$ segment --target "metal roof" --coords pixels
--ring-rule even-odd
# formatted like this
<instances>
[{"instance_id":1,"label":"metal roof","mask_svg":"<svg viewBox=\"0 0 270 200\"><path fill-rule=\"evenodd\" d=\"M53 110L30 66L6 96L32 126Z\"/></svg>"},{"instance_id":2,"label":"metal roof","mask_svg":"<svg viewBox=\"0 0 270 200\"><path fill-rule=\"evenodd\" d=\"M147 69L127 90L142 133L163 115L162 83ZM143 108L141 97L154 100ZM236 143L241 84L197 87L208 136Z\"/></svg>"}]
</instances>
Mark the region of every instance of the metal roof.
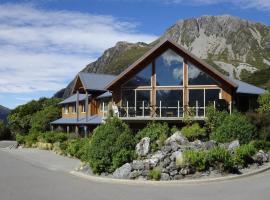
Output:
<instances>
[{"instance_id":1,"label":"metal roof","mask_svg":"<svg viewBox=\"0 0 270 200\"><path fill-rule=\"evenodd\" d=\"M61 118L54 121L49 124L55 125L73 124L75 125L86 124L91 124L95 125L102 124L104 122L102 118L96 115L92 116L89 116L87 120L85 119L87 118L79 118L79 120L76 119L78 118Z\"/></svg>"},{"instance_id":2,"label":"metal roof","mask_svg":"<svg viewBox=\"0 0 270 200\"><path fill-rule=\"evenodd\" d=\"M77 98L77 95L75 94L71 96L59 103L59 105L64 104L66 104L76 102ZM86 95L84 94L79 94L79 101L84 101L86 99ZM88 95L89 98L91 95Z\"/></svg>"},{"instance_id":3,"label":"metal roof","mask_svg":"<svg viewBox=\"0 0 270 200\"><path fill-rule=\"evenodd\" d=\"M106 91L105 86L111 82L117 77L113 75L104 74L88 73L83 72L79 72L78 76L80 79L83 85L86 90L97 90Z\"/></svg>"},{"instance_id":4,"label":"metal roof","mask_svg":"<svg viewBox=\"0 0 270 200\"><path fill-rule=\"evenodd\" d=\"M238 85L236 92L236 93L251 94L258 95L262 94L266 92L267 91L263 89L253 85L247 83L236 79L230 78L234 83Z\"/></svg>"},{"instance_id":5,"label":"metal roof","mask_svg":"<svg viewBox=\"0 0 270 200\"><path fill-rule=\"evenodd\" d=\"M112 93L108 91L98 96L96 99L100 99L105 98L112 97Z\"/></svg>"}]
</instances>

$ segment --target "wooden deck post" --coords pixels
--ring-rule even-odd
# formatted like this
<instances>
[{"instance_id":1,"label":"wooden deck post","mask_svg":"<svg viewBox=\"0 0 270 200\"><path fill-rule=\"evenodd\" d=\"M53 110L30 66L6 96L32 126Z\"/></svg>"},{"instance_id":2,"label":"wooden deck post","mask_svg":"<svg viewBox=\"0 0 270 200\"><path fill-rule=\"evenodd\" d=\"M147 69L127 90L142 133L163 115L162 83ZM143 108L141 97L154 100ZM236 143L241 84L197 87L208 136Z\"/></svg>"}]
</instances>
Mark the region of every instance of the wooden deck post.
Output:
<instances>
[{"instance_id":1,"label":"wooden deck post","mask_svg":"<svg viewBox=\"0 0 270 200\"><path fill-rule=\"evenodd\" d=\"M89 105L88 100L88 92L87 90L85 95L86 95L85 99L86 97L85 102L85 106L86 118L85 116L86 120L87 123L88 119L88 103Z\"/></svg>"},{"instance_id":2,"label":"wooden deck post","mask_svg":"<svg viewBox=\"0 0 270 200\"><path fill-rule=\"evenodd\" d=\"M77 89L76 98L76 111L77 121L79 121L79 92Z\"/></svg>"}]
</instances>

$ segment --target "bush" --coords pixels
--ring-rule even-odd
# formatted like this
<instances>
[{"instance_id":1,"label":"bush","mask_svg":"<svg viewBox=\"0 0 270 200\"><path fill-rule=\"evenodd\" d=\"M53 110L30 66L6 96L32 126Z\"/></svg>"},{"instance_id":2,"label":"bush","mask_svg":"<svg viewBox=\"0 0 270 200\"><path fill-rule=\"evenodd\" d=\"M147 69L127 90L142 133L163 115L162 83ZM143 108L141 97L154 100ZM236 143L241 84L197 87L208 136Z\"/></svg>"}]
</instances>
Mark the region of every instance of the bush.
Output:
<instances>
[{"instance_id":1,"label":"bush","mask_svg":"<svg viewBox=\"0 0 270 200\"><path fill-rule=\"evenodd\" d=\"M245 116L239 113L234 113L230 115L228 115L224 118L222 123L217 127L211 135L211 139L215 140L222 143L225 142L229 142L236 139L239 139L240 143L247 143L253 139L254 137L255 127L249 122Z\"/></svg>"},{"instance_id":2,"label":"bush","mask_svg":"<svg viewBox=\"0 0 270 200\"><path fill-rule=\"evenodd\" d=\"M142 138L147 137L149 137L151 142L151 150L154 151L158 148L158 146L162 145L162 141L165 141L166 139L170 134L170 130L167 123L162 123L150 122L152 123L148 123L146 127L139 131L136 136L136 142L139 142ZM158 141L159 140L161 141Z\"/></svg>"},{"instance_id":3,"label":"bush","mask_svg":"<svg viewBox=\"0 0 270 200\"><path fill-rule=\"evenodd\" d=\"M38 140L39 133L34 132L32 133L31 133L27 135L24 136L24 143L26 146L27 147L32 147L32 145L36 144Z\"/></svg>"},{"instance_id":4,"label":"bush","mask_svg":"<svg viewBox=\"0 0 270 200\"><path fill-rule=\"evenodd\" d=\"M89 149L89 158L88 158L90 165L92 168L94 173L112 172L123 164L132 160L133 151L135 147L135 139L128 126L119 119L117 118L108 118L106 123L101 125L94 130Z\"/></svg>"},{"instance_id":5,"label":"bush","mask_svg":"<svg viewBox=\"0 0 270 200\"><path fill-rule=\"evenodd\" d=\"M0 140L7 139L11 139L11 134L8 128L4 122L5 121L0 120Z\"/></svg>"},{"instance_id":6,"label":"bush","mask_svg":"<svg viewBox=\"0 0 270 200\"><path fill-rule=\"evenodd\" d=\"M229 151L224 148L218 147L216 147L210 150L209 151L206 156L206 162L209 167L214 167L214 168L219 170L220 171L233 171L235 168L232 156Z\"/></svg>"},{"instance_id":7,"label":"bush","mask_svg":"<svg viewBox=\"0 0 270 200\"><path fill-rule=\"evenodd\" d=\"M247 113L246 115L249 120L256 128L256 133L257 131L256 137L261 140L266 140L270 141L270 113L263 113L249 112L251 113Z\"/></svg>"},{"instance_id":8,"label":"bush","mask_svg":"<svg viewBox=\"0 0 270 200\"><path fill-rule=\"evenodd\" d=\"M185 151L183 156L184 158L184 163L185 165L195 167L198 171L202 171L206 170L208 166L207 167L206 160L206 151L201 151L187 150L189 151Z\"/></svg>"},{"instance_id":9,"label":"bush","mask_svg":"<svg viewBox=\"0 0 270 200\"><path fill-rule=\"evenodd\" d=\"M25 144L25 136L21 135L22 134L17 134L16 137L16 142L17 140L18 144L22 144L20 145Z\"/></svg>"},{"instance_id":10,"label":"bush","mask_svg":"<svg viewBox=\"0 0 270 200\"><path fill-rule=\"evenodd\" d=\"M64 147L65 149L65 153L82 160L83 161L88 161L88 153L90 144L90 140L88 139L81 139L77 138L79 139L72 140L68 142L66 147ZM62 147L60 146L61 149L63 149L63 145Z\"/></svg>"},{"instance_id":11,"label":"bush","mask_svg":"<svg viewBox=\"0 0 270 200\"><path fill-rule=\"evenodd\" d=\"M60 142L61 143L67 140L68 139L68 135L66 133L54 132L46 132L44 133L40 133L40 137L39 135L38 140L41 142L48 143L52 143L52 144L56 142Z\"/></svg>"},{"instance_id":12,"label":"bush","mask_svg":"<svg viewBox=\"0 0 270 200\"><path fill-rule=\"evenodd\" d=\"M256 150L259 150L270 151L270 143L269 141L259 140L253 140L255 141L251 141L250 144L254 146Z\"/></svg>"},{"instance_id":13,"label":"bush","mask_svg":"<svg viewBox=\"0 0 270 200\"><path fill-rule=\"evenodd\" d=\"M149 171L148 178L151 180L160 180L161 176L161 169L157 167Z\"/></svg>"},{"instance_id":14,"label":"bush","mask_svg":"<svg viewBox=\"0 0 270 200\"><path fill-rule=\"evenodd\" d=\"M225 111L219 111L214 108L214 106L210 106L206 108L206 123L205 125L207 129L207 131L212 132L216 130L218 126L219 127L222 124L224 119L229 115L229 113Z\"/></svg>"},{"instance_id":15,"label":"bush","mask_svg":"<svg viewBox=\"0 0 270 200\"><path fill-rule=\"evenodd\" d=\"M207 134L206 133L205 129L200 127L201 126L197 123L192 124L191 126L187 126L183 127L181 131L184 136L188 138L188 139L192 141L196 139L201 139L205 138Z\"/></svg>"},{"instance_id":16,"label":"bush","mask_svg":"<svg viewBox=\"0 0 270 200\"><path fill-rule=\"evenodd\" d=\"M266 93L259 96L258 100L259 106L258 111L262 113L266 112L270 113L270 91L266 92Z\"/></svg>"},{"instance_id":17,"label":"bush","mask_svg":"<svg viewBox=\"0 0 270 200\"><path fill-rule=\"evenodd\" d=\"M253 162L252 156L256 153L256 148L251 144L246 144L241 146L236 149L235 148L234 155L234 161L235 165L243 167L246 167L248 163L249 164Z\"/></svg>"}]
</instances>

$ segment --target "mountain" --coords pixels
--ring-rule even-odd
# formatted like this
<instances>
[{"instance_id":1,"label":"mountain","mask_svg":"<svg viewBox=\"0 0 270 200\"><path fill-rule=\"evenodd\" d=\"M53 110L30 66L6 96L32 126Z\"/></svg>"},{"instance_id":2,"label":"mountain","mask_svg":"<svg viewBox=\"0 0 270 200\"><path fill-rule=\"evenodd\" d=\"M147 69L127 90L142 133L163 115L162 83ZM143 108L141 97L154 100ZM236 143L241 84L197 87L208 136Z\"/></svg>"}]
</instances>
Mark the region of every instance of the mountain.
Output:
<instances>
[{"instance_id":1,"label":"mountain","mask_svg":"<svg viewBox=\"0 0 270 200\"><path fill-rule=\"evenodd\" d=\"M161 40L165 38L168 38L178 43L223 73L227 75L253 83L266 88L270 85L269 78L265 77L265 72L270 72L270 27L263 24L246 20L231 16L224 15L222 16L204 16L197 18L187 19L178 21L166 31L161 37L149 44L141 43L135 43L119 42L113 47L105 51L101 57L94 62L87 65L82 71L88 72L114 74L118 74L126 68L137 59ZM69 96L74 80L68 86L64 93L64 97ZM264 78L260 79L261 75ZM258 81L254 80L261 79Z\"/></svg>"},{"instance_id":2,"label":"mountain","mask_svg":"<svg viewBox=\"0 0 270 200\"><path fill-rule=\"evenodd\" d=\"M5 107L0 105L0 120L2 120L6 121L7 117L8 113L9 114L10 111L11 110Z\"/></svg>"}]
</instances>

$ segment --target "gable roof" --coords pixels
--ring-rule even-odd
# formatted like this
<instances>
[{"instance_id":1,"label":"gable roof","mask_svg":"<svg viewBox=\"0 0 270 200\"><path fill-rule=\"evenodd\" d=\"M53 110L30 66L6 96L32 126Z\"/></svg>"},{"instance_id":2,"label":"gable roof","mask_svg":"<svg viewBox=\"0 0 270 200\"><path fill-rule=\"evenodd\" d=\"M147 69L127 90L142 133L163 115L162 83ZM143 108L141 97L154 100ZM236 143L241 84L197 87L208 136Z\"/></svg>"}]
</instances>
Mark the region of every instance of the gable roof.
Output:
<instances>
[{"instance_id":1,"label":"gable roof","mask_svg":"<svg viewBox=\"0 0 270 200\"><path fill-rule=\"evenodd\" d=\"M76 82L77 82L79 78L85 90L103 91L106 91L105 88L106 85L110 83L110 82L116 78L116 76L112 75L105 74L89 73L83 72L79 72L76 78ZM73 90L74 92L74 87Z\"/></svg>"},{"instance_id":2,"label":"gable roof","mask_svg":"<svg viewBox=\"0 0 270 200\"><path fill-rule=\"evenodd\" d=\"M236 91L236 93L250 94L259 95L263 94L267 91L263 89L247 83L242 81L230 78L230 79L238 85L238 87Z\"/></svg>"},{"instance_id":3,"label":"gable roof","mask_svg":"<svg viewBox=\"0 0 270 200\"><path fill-rule=\"evenodd\" d=\"M117 82L122 80L125 76L130 74L132 70L136 69L140 64L144 62L147 58L152 57L157 52L164 47L171 48L180 52L188 58L188 60L192 60L198 63L206 69L211 72L215 75L234 88L237 88L238 86L237 84L221 73L205 62L204 61L185 49L181 46L173 41L169 39L164 39L154 47L143 55L143 56L136 61L125 70L106 86L105 89L110 90Z\"/></svg>"},{"instance_id":4,"label":"gable roof","mask_svg":"<svg viewBox=\"0 0 270 200\"><path fill-rule=\"evenodd\" d=\"M77 95L75 94L67 98L61 102L60 101L59 105L71 103L76 102L77 98ZM86 99L86 95L84 94L79 94L79 101L84 101ZM88 95L89 98L91 95Z\"/></svg>"}]
</instances>

